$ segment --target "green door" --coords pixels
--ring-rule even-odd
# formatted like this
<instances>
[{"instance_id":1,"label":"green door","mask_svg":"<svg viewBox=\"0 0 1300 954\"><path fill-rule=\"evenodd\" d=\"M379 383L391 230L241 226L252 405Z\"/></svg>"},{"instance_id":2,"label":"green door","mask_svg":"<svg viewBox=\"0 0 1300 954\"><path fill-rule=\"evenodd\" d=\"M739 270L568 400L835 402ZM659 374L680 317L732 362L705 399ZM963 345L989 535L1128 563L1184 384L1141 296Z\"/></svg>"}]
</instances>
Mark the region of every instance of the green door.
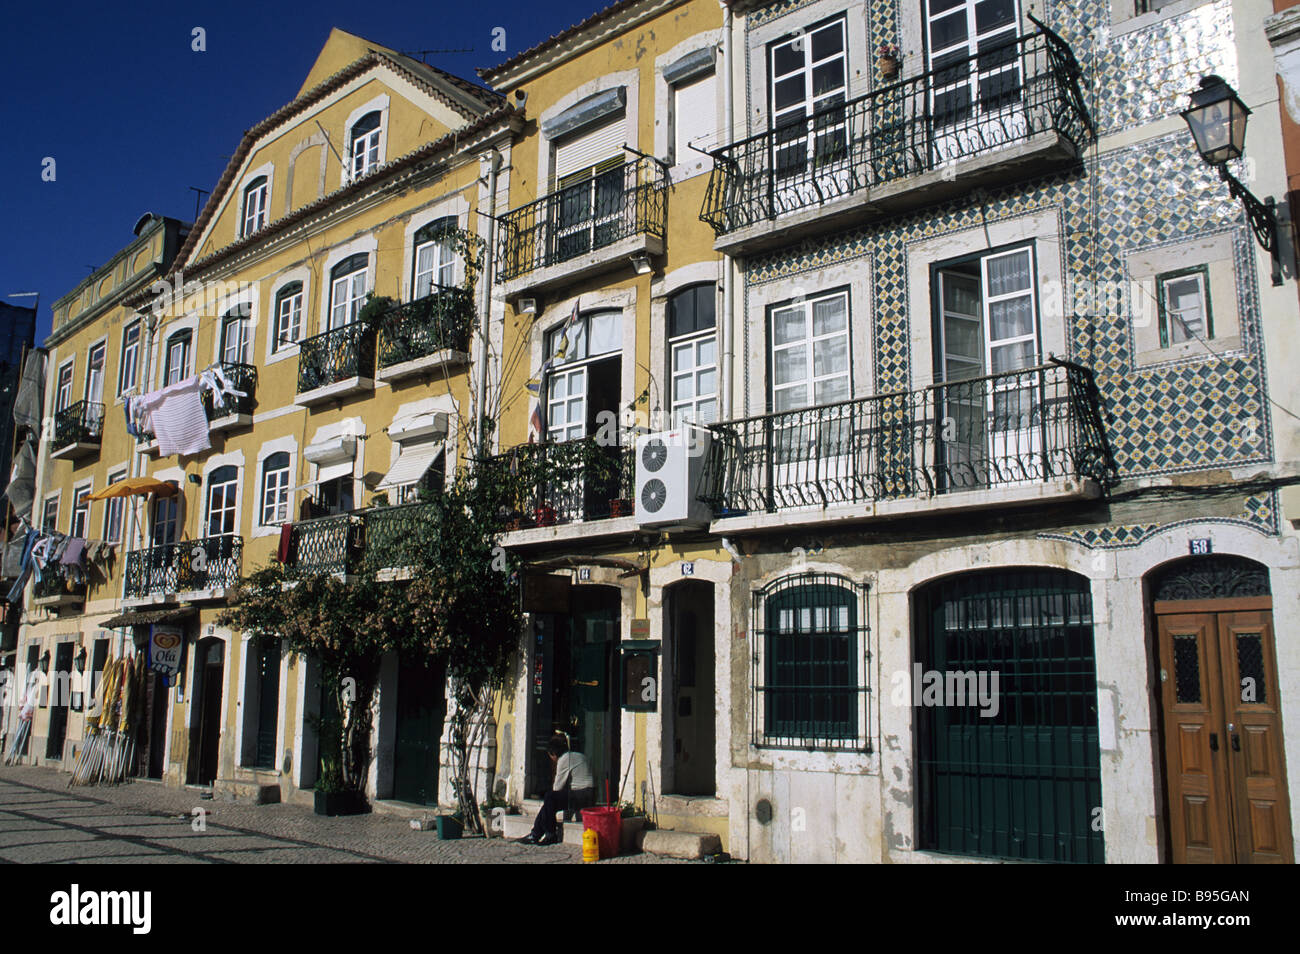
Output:
<instances>
[{"instance_id":1,"label":"green door","mask_svg":"<svg viewBox=\"0 0 1300 954\"><path fill-rule=\"evenodd\" d=\"M439 758L439 743L445 711L444 674L441 667L423 665L420 661L403 661L399 664L395 737L393 797L398 800L423 805L437 805Z\"/></svg>"}]
</instances>

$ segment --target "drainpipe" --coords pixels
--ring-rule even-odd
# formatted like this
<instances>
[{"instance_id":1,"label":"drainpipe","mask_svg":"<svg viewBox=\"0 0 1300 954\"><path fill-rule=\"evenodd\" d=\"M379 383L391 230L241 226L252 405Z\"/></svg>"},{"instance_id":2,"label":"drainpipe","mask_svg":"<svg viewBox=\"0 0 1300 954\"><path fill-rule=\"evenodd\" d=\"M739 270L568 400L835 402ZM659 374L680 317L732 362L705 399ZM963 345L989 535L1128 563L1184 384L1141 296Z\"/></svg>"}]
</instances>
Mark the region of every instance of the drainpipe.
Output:
<instances>
[{"instance_id":1,"label":"drainpipe","mask_svg":"<svg viewBox=\"0 0 1300 954\"><path fill-rule=\"evenodd\" d=\"M732 312L734 301L733 278L734 263L730 255L723 253L723 319L721 349L720 385L721 397L719 412L719 420L729 420L733 415L733 355L734 325ZM733 46L732 42L733 16L731 7L728 3L725 7L722 52L724 75L724 128L727 142L734 139L734 119Z\"/></svg>"},{"instance_id":2,"label":"drainpipe","mask_svg":"<svg viewBox=\"0 0 1300 954\"><path fill-rule=\"evenodd\" d=\"M159 322L158 315L152 308L142 314L142 323L144 331L141 342L144 356L143 368L137 383L137 395L143 394L148 390L152 366L154 338ZM130 553L140 549L142 541L142 520L143 500L137 496L131 496L130 501L130 510L135 519L128 521L130 528L124 528L124 536L130 543L122 565L125 567ZM142 457L137 448L133 446L131 456L130 477L141 476L143 470ZM120 599L125 600L126 575L123 571L122 578Z\"/></svg>"},{"instance_id":3,"label":"drainpipe","mask_svg":"<svg viewBox=\"0 0 1300 954\"><path fill-rule=\"evenodd\" d=\"M484 456L490 449L482 445L487 413L486 405L488 342L491 313L491 290L495 264L495 234L498 173L502 158L501 152L494 148L479 160L488 162L488 199L486 241L481 291L479 341L475 360L478 370L476 384L477 430L475 437L479 445L478 452Z\"/></svg>"}]
</instances>

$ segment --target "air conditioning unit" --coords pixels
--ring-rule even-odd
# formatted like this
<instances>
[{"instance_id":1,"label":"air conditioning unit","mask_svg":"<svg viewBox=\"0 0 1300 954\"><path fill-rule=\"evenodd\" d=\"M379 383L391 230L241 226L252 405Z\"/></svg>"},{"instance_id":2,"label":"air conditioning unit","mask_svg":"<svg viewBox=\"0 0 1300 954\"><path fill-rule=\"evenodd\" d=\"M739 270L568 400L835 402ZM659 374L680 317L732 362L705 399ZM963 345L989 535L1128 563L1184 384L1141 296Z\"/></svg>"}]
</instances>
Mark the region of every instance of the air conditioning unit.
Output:
<instances>
[{"instance_id":1,"label":"air conditioning unit","mask_svg":"<svg viewBox=\"0 0 1300 954\"><path fill-rule=\"evenodd\" d=\"M638 526L665 528L675 526L706 525L711 517L708 506L697 499L710 443L710 433L705 429L683 427L675 430L641 436L637 439L635 469L635 515Z\"/></svg>"},{"instance_id":2,"label":"air conditioning unit","mask_svg":"<svg viewBox=\"0 0 1300 954\"><path fill-rule=\"evenodd\" d=\"M538 311L537 298L521 298L517 300L516 310L517 314L524 315L536 315Z\"/></svg>"}]
</instances>

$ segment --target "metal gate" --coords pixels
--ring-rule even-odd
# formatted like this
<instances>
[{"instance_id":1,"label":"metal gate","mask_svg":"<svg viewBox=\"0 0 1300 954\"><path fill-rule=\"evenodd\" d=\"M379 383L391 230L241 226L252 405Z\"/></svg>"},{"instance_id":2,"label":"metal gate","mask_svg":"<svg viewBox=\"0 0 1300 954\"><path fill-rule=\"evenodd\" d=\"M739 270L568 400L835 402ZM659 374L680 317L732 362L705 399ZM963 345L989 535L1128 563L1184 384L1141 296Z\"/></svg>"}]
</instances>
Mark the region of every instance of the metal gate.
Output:
<instances>
[{"instance_id":1,"label":"metal gate","mask_svg":"<svg viewBox=\"0 0 1300 954\"><path fill-rule=\"evenodd\" d=\"M912 675L916 738L920 847L949 853L1050 861L1103 862L1095 653L1089 581L1062 570L1024 568L968 573L941 580L920 590L915 602L917 665Z\"/></svg>"}]
</instances>

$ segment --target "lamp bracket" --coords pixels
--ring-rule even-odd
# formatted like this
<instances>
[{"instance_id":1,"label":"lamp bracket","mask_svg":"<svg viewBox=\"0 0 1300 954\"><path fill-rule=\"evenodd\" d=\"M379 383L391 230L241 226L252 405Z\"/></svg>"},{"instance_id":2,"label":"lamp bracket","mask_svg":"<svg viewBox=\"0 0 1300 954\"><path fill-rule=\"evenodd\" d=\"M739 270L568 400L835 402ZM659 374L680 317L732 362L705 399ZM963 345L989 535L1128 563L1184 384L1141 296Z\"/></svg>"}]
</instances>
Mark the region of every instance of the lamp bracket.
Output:
<instances>
[{"instance_id":1,"label":"lamp bracket","mask_svg":"<svg viewBox=\"0 0 1300 954\"><path fill-rule=\"evenodd\" d=\"M1241 201L1245 210L1250 226L1262 248L1272 255L1272 284L1279 287L1282 283L1278 229L1275 200L1271 197L1265 202L1260 200L1227 170L1226 163L1220 163L1218 167L1220 177L1228 186L1231 195Z\"/></svg>"}]
</instances>

